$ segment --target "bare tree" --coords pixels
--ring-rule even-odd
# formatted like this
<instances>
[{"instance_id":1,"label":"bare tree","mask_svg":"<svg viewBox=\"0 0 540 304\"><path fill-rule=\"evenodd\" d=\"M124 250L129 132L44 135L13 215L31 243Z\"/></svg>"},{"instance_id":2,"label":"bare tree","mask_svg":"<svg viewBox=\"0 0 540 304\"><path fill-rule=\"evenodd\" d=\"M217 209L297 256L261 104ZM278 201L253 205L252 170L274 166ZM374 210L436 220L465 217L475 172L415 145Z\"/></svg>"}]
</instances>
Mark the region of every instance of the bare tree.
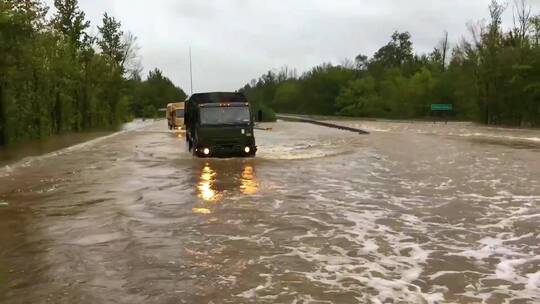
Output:
<instances>
[{"instance_id":1,"label":"bare tree","mask_svg":"<svg viewBox=\"0 0 540 304\"><path fill-rule=\"evenodd\" d=\"M493 38L493 36L498 36L501 29L502 19L503 14L507 7L507 3L500 3L496 0L492 0L490 5L489 6L490 15L491 19L491 22L489 26L490 32L489 31L490 38Z\"/></svg>"},{"instance_id":2,"label":"bare tree","mask_svg":"<svg viewBox=\"0 0 540 304\"><path fill-rule=\"evenodd\" d=\"M531 16L532 8L530 4L527 0L514 0L513 13L513 17L515 33L518 40L519 46L522 47L525 40L527 36L531 29Z\"/></svg>"},{"instance_id":3,"label":"bare tree","mask_svg":"<svg viewBox=\"0 0 540 304\"><path fill-rule=\"evenodd\" d=\"M540 46L540 15L531 18L531 29L530 29L533 42L536 47Z\"/></svg>"},{"instance_id":4,"label":"bare tree","mask_svg":"<svg viewBox=\"0 0 540 304\"><path fill-rule=\"evenodd\" d=\"M484 22L483 22L477 21L479 22L468 22L467 27L472 39L472 43L474 46L474 48L481 48L482 43L482 39L485 35L485 29L486 27ZM466 41L466 39L463 40Z\"/></svg>"},{"instance_id":5,"label":"bare tree","mask_svg":"<svg viewBox=\"0 0 540 304\"><path fill-rule=\"evenodd\" d=\"M277 82L283 82L289 79L290 71L288 66L283 66L277 74Z\"/></svg>"},{"instance_id":6,"label":"bare tree","mask_svg":"<svg viewBox=\"0 0 540 304\"><path fill-rule=\"evenodd\" d=\"M340 65L341 66L344 68L349 69L353 69L355 68L355 64L354 63L351 59L347 58L345 58L341 60Z\"/></svg>"},{"instance_id":7,"label":"bare tree","mask_svg":"<svg viewBox=\"0 0 540 304\"><path fill-rule=\"evenodd\" d=\"M140 48L137 43L137 37L130 32L126 33L122 39L123 54L121 64L121 68L128 74L130 78L135 79L141 75L143 69L141 61L139 54Z\"/></svg>"}]
</instances>

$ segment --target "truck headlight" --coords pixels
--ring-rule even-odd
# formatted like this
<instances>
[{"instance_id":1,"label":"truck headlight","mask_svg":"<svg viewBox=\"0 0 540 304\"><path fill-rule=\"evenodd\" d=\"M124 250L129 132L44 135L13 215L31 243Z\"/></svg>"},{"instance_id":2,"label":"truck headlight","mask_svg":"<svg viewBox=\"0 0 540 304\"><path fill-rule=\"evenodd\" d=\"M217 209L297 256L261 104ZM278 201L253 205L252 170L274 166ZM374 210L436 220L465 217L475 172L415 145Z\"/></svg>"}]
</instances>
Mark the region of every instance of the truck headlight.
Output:
<instances>
[{"instance_id":1,"label":"truck headlight","mask_svg":"<svg viewBox=\"0 0 540 304\"><path fill-rule=\"evenodd\" d=\"M250 153L251 149L250 147L246 146L244 149L245 153Z\"/></svg>"},{"instance_id":2,"label":"truck headlight","mask_svg":"<svg viewBox=\"0 0 540 304\"><path fill-rule=\"evenodd\" d=\"M204 148L203 151L204 156L205 155L209 155L210 153L210 149L208 148Z\"/></svg>"}]
</instances>

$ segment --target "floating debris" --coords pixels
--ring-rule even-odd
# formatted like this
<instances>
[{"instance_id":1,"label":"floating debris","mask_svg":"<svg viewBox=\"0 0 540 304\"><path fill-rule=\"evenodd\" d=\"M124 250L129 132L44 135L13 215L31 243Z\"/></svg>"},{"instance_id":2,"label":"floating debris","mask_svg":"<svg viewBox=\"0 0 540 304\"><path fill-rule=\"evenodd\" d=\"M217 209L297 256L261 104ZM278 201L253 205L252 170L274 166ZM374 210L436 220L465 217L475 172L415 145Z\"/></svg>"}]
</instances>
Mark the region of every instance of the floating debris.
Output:
<instances>
[{"instance_id":1,"label":"floating debris","mask_svg":"<svg viewBox=\"0 0 540 304\"><path fill-rule=\"evenodd\" d=\"M0 207L6 207L10 205L8 203L4 201L0 201Z\"/></svg>"},{"instance_id":2,"label":"floating debris","mask_svg":"<svg viewBox=\"0 0 540 304\"><path fill-rule=\"evenodd\" d=\"M255 126L254 129L266 131L271 131L274 129L271 127L265 127Z\"/></svg>"},{"instance_id":3,"label":"floating debris","mask_svg":"<svg viewBox=\"0 0 540 304\"><path fill-rule=\"evenodd\" d=\"M276 116L281 119L300 122L309 123L321 126L339 129L342 130L349 131L365 135L370 134L368 131L356 128L354 128L347 126L330 123L312 119L305 118L301 116L280 115Z\"/></svg>"}]
</instances>

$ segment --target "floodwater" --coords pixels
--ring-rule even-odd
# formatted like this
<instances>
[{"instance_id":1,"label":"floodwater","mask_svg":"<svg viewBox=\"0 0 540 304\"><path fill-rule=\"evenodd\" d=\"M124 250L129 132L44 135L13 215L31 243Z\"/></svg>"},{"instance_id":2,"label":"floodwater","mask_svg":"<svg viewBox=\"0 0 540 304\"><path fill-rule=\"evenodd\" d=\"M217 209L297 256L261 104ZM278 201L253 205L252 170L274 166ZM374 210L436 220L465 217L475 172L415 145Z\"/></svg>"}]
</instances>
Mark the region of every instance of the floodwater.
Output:
<instances>
[{"instance_id":1,"label":"floodwater","mask_svg":"<svg viewBox=\"0 0 540 304\"><path fill-rule=\"evenodd\" d=\"M0 147L0 168L25 158L39 156L44 154L53 153L64 148L105 136L106 136L118 130L102 130L100 131L91 131L87 132L71 133L60 135L54 135L47 138L27 141L6 147ZM132 122L121 125L118 129L126 131L140 126L145 121L139 120L135 120Z\"/></svg>"},{"instance_id":2,"label":"floodwater","mask_svg":"<svg viewBox=\"0 0 540 304\"><path fill-rule=\"evenodd\" d=\"M446 124L342 121L338 123L365 128L373 133L363 135L301 123L281 122L265 125L273 130L256 132L260 152L254 159L195 159L187 152L183 135L169 132L164 120L100 138L40 157L30 157L0 169L0 303L422 303L540 303L540 131L487 128L465 123Z\"/></svg>"}]
</instances>

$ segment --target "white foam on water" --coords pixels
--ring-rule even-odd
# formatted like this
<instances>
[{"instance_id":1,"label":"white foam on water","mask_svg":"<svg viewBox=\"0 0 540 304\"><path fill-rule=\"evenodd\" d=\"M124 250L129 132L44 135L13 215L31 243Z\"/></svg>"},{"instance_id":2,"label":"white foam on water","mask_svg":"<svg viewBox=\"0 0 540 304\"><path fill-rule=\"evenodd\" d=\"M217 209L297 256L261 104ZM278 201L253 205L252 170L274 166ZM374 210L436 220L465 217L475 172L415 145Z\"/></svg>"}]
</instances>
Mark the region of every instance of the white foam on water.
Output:
<instances>
[{"instance_id":1,"label":"white foam on water","mask_svg":"<svg viewBox=\"0 0 540 304\"><path fill-rule=\"evenodd\" d=\"M439 271L435 273L430 275L429 276L430 280L435 280L439 278L447 275L458 274L469 273L481 275L485 275L486 274L474 271Z\"/></svg>"},{"instance_id":2,"label":"white foam on water","mask_svg":"<svg viewBox=\"0 0 540 304\"><path fill-rule=\"evenodd\" d=\"M218 282L222 285L228 286L232 286L236 284L237 280L237 277L233 275L227 276L218 275Z\"/></svg>"},{"instance_id":3,"label":"white foam on water","mask_svg":"<svg viewBox=\"0 0 540 304\"><path fill-rule=\"evenodd\" d=\"M374 240L368 239L364 241L364 245L361 249L361 250L364 254L375 253L378 251L379 247L375 242Z\"/></svg>"},{"instance_id":4,"label":"white foam on water","mask_svg":"<svg viewBox=\"0 0 540 304\"><path fill-rule=\"evenodd\" d=\"M292 145L282 145L284 144L268 146L261 144L259 147L259 151L257 155L258 158L273 160L290 160L313 159L334 156L346 153L352 149L346 145L347 144L338 142L334 143L329 142L325 143L314 141L312 142L298 142Z\"/></svg>"},{"instance_id":5,"label":"white foam on water","mask_svg":"<svg viewBox=\"0 0 540 304\"><path fill-rule=\"evenodd\" d=\"M126 123L122 125L122 131L127 131L138 130L142 128L152 124L159 121L164 120L162 119L134 119L133 121Z\"/></svg>"},{"instance_id":6,"label":"white foam on water","mask_svg":"<svg viewBox=\"0 0 540 304\"><path fill-rule=\"evenodd\" d=\"M310 295L302 294L304 295L297 295L291 304L297 304L301 303L303 304L316 303L320 303L335 304L331 301L323 301L316 299L315 299Z\"/></svg>"},{"instance_id":7,"label":"white foam on water","mask_svg":"<svg viewBox=\"0 0 540 304\"><path fill-rule=\"evenodd\" d=\"M276 199L275 201L274 199L274 203L273 206L275 209L279 209L283 203L285 201Z\"/></svg>"},{"instance_id":8,"label":"white foam on water","mask_svg":"<svg viewBox=\"0 0 540 304\"><path fill-rule=\"evenodd\" d=\"M272 285L273 283L272 276L267 274L262 274L258 275L265 278L265 283L261 285L259 285L255 287L242 292L236 295L236 296L244 298L251 299L256 298L258 293L265 290L269 289Z\"/></svg>"},{"instance_id":9,"label":"white foam on water","mask_svg":"<svg viewBox=\"0 0 540 304\"><path fill-rule=\"evenodd\" d=\"M417 280L421 279L433 250L428 248L438 247L452 255L464 256L478 263L483 271L441 271L427 275L431 281L446 275L470 273L480 277L471 290L466 290L464 294L480 301L491 297L495 291L515 299L532 297L538 290L537 283L540 273L523 273L522 267L536 261L533 253L524 251L522 245L512 244L535 236L531 233L520 235L499 231L514 226L517 221L534 221L540 214L536 212L540 196L532 195L516 195L508 191L502 190L493 195L460 192L452 196L444 193L434 201L433 197L423 196L421 191L407 196L397 196L377 190L385 187L371 182L369 189L363 188L367 182L360 179L350 182L359 184L351 189L349 183L337 183L330 179L321 178L321 183L333 189L329 190L325 187L307 191L309 198L316 201L310 205L321 204L318 208L333 206L324 212L335 220L345 219L355 225L343 225L309 216L302 218L331 229L325 232L309 231L292 239L299 244L288 247L288 254L263 257L262 260L279 260L285 256L293 256L317 266L315 271L293 271L316 284L322 284L331 290L352 292L369 287L375 294L368 293L359 302L385 303L389 300L417 303L440 303L445 301L445 294L449 289L444 286L433 286L428 290L422 290L417 284ZM456 223L425 221L422 216L411 214L418 206L436 208L452 203L457 199L470 202L486 208L486 212L478 217L479 222L492 221L487 225L472 227L466 223ZM350 244L343 248L338 245L329 246L330 251L321 251L320 247L311 246L314 238L343 239L351 243L357 254L351 255ZM509 286L493 287L489 280L495 279L520 283L526 286L521 290L506 291ZM450 178L432 184L443 190L451 189L455 182ZM398 183L403 180L384 174L375 179L386 178L388 183ZM373 171L386 172L388 168L380 163L371 165ZM392 224L379 224L380 218L399 222L395 230ZM429 189L430 185L410 184L412 190ZM441 238L438 233L449 230L455 237ZM340 200L328 195L338 190L344 194ZM428 239L422 243L416 242L418 233ZM469 238L483 235L475 245ZM350 279L358 281L362 287L350 283ZM494 258L500 259L495 265L490 266ZM494 183L499 185L501 181L495 179ZM501 233L491 233L495 229ZM405 211L396 213L396 209Z\"/></svg>"},{"instance_id":10,"label":"white foam on water","mask_svg":"<svg viewBox=\"0 0 540 304\"><path fill-rule=\"evenodd\" d=\"M371 297L370 301L383 303L389 299L399 299L405 301L436 303L444 295L440 292L423 293L419 287L412 282L419 278L424 269L425 264L432 251L423 248L422 244L415 243L410 237L402 232L393 231L390 227L376 223L378 218L388 217L389 211L375 210L361 212L348 210L355 206L347 205L344 201L339 204L335 204L335 214L352 222L355 226L336 224L305 215L287 215L283 217L301 218L332 229L325 234L308 231L303 235L292 238L300 244L292 246L287 246L288 253L262 257L261 260L278 260L286 256L296 257L318 266L316 271L291 271L308 279L312 282L326 285L336 290L345 291L354 291L358 288L354 286L347 287L345 283L348 279L353 279L377 291L378 295ZM359 255L349 256L349 250L336 245L329 246L330 252L322 252L320 247L314 247L301 240L319 237L334 239L344 239L356 245ZM403 215L400 220L414 226L421 226L421 222L418 218L411 215ZM378 243L379 239L390 245L392 251L382 250ZM328 203L329 199L324 197L323 202ZM375 276L374 272L382 275ZM409 253L403 255L404 250Z\"/></svg>"},{"instance_id":11,"label":"white foam on water","mask_svg":"<svg viewBox=\"0 0 540 304\"><path fill-rule=\"evenodd\" d=\"M449 133L449 135L459 136L464 137L478 137L493 138L497 139L514 140L523 141L540 142L540 137L534 137L514 136L510 135L494 134L486 133L474 132L472 133Z\"/></svg>"},{"instance_id":12,"label":"white foam on water","mask_svg":"<svg viewBox=\"0 0 540 304\"><path fill-rule=\"evenodd\" d=\"M496 293L503 294L511 299L533 299L540 294L538 288L540 275L535 269L539 247L530 244L534 234L517 234L515 227L522 222L532 223L539 217L538 208L540 201L540 195L519 195L511 192L520 191L508 184L508 176L502 176L495 172L487 174L479 167L487 161L484 155L475 155L472 159L474 166L461 169L471 173L469 183L478 185L471 186L475 193L459 184L460 177L446 176L439 178L410 181L400 177L393 169L401 166L382 157L370 157L368 168L354 164L367 175L364 179L357 177L350 181L338 181L321 177L319 181L322 187L306 191L312 210L324 210L324 222L316 214L303 219L326 227L324 231L314 229L292 237L293 245L287 247L288 253L262 257L260 262L269 261L277 263L285 256L299 258L313 266L314 270L297 269L291 271L307 279L315 285L325 285L325 289L333 291L365 291L365 297L360 297L359 302L385 303L390 299L407 303L443 303L449 288L445 286L430 286L427 291L420 288L419 280L426 284L431 280L449 280L443 276L470 274L474 281L461 295L473 297L478 301L486 301ZM460 256L477 265L470 270L456 271L429 259L434 253L446 256ZM476 217L460 221L456 214L447 217L438 213L454 206L456 202L470 204ZM487 159L489 166L500 166L504 159L503 155ZM426 274L426 263L433 263L442 270ZM508 281L508 285L492 286L497 280ZM419 163L418 169L430 169L425 164ZM388 185L395 185L397 192L388 189ZM317 237L321 246L313 245ZM516 140L530 137L513 136ZM341 225L344 219L350 223ZM338 246L331 240L339 240ZM328 215L335 221L327 220ZM468 135L465 128L463 134Z\"/></svg>"},{"instance_id":13,"label":"white foam on water","mask_svg":"<svg viewBox=\"0 0 540 304\"><path fill-rule=\"evenodd\" d=\"M529 259L514 259L512 260L502 260L497 266L495 272L495 276L500 279L510 281L516 282L520 280L521 276L517 275L515 271L516 267L530 261Z\"/></svg>"},{"instance_id":14,"label":"white foam on water","mask_svg":"<svg viewBox=\"0 0 540 304\"><path fill-rule=\"evenodd\" d=\"M500 255L513 256L520 256L523 254L515 252L511 249L505 246L504 245L504 240L497 238L490 237L486 237L477 242L482 246L477 249L472 249L466 250L460 253L461 254L456 253L453 255L459 255L472 258L476 260L481 262L486 259L496 254Z\"/></svg>"},{"instance_id":15,"label":"white foam on water","mask_svg":"<svg viewBox=\"0 0 540 304\"><path fill-rule=\"evenodd\" d=\"M526 285L526 288L532 291L538 291L540 297L540 271L537 272L529 274L527 274L528 281Z\"/></svg>"},{"instance_id":16,"label":"white foam on water","mask_svg":"<svg viewBox=\"0 0 540 304\"><path fill-rule=\"evenodd\" d=\"M355 124L357 125L353 125L357 128L361 128L369 132L390 132L393 130L389 128L374 127L376 126L361 125Z\"/></svg>"},{"instance_id":17,"label":"white foam on water","mask_svg":"<svg viewBox=\"0 0 540 304\"><path fill-rule=\"evenodd\" d=\"M526 252L523 251L521 246L514 243L535 237L533 233L516 236L512 232L498 233L495 237L485 237L479 240L477 248L472 248L459 252L449 253L449 255L455 255L469 257L488 271L481 274L482 278L474 290L470 290L463 294L464 295L484 299L488 299L495 290L510 297L508 300L528 298L529 299L540 299L539 272L531 273L524 273L522 269L525 265L538 263L540 260L540 256L535 254L533 250ZM484 287L486 280L502 280L508 284L496 287L489 285ZM509 284L522 284L525 288L518 290L508 289ZM444 273L436 273L434 277L444 275ZM492 266L492 261L499 260Z\"/></svg>"}]
</instances>

